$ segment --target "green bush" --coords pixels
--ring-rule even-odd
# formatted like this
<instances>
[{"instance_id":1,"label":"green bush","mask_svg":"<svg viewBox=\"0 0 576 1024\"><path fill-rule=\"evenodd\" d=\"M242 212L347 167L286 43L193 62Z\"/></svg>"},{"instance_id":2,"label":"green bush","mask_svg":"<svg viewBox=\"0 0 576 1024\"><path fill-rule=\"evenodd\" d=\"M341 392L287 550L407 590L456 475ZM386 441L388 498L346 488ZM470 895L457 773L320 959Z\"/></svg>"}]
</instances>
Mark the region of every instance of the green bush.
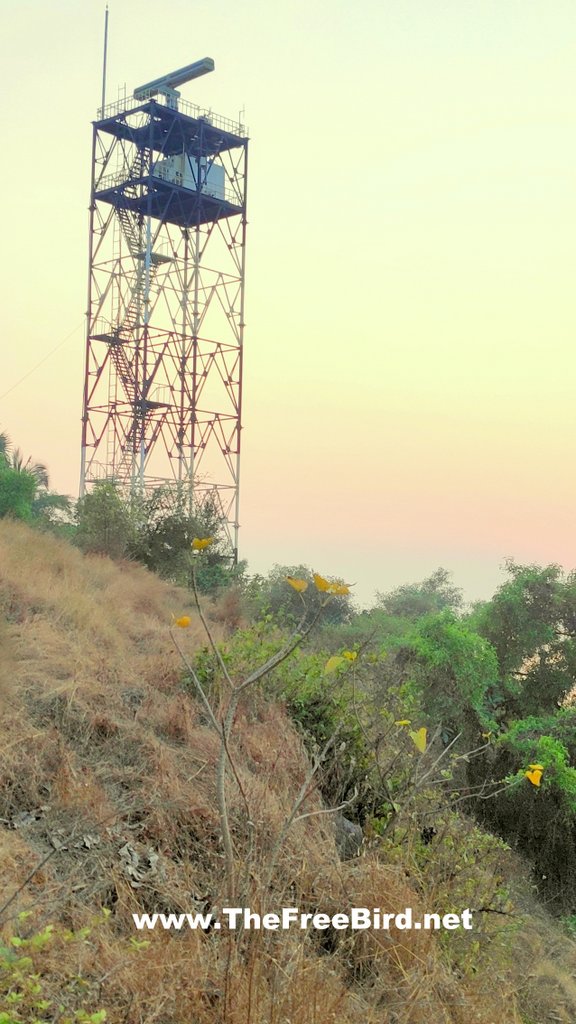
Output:
<instances>
[{"instance_id":1,"label":"green bush","mask_svg":"<svg viewBox=\"0 0 576 1024\"><path fill-rule=\"evenodd\" d=\"M213 594L241 579L246 564L234 566L224 535L223 522L214 503L208 500L190 510L188 496L181 493L177 487L166 486L154 489L151 493L124 495L112 480L100 482L78 502L76 542L86 552L105 554L112 558L127 557L143 564L158 575L182 586L191 586L191 543L194 537L214 537L213 542L196 566L196 582L200 592Z\"/></svg>"},{"instance_id":2,"label":"green bush","mask_svg":"<svg viewBox=\"0 0 576 1024\"><path fill-rule=\"evenodd\" d=\"M247 601L252 610L253 619L258 620L269 613L281 627L292 628L301 620L304 607L300 595L286 583L286 578L291 577L306 580L309 584L305 597L310 619L316 614L325 597L312 583L313 570L304 565L286 566L276 564L267 576L256 576L246 583L244 590ZM326 624L342 624L350 621L353 613L351 597L347 595L333 596L329 604L324 608L319 626L320 630Z\"/></svg>"},{"instance_id":3,"label":"green bush","mask_svg":"<svg viewBox=\"0 0 576 1024\"><path fill-rule=\"evenodd\" d=\"M74 932L48 925L44 929L27 937L15 935L0 943L0 998L4 1008L0 1010L0 1024L46 1024L57 1020L59 1024L103 1024L106 1020L106 1010L86 1009L86 1005L96 1001L97 981L79 970L78 963L82 948L90 942L92 927L87 927ZM102 923L110 913L106 910L102 916L94 920L93 925ZM18 918L22 927L28 914L24 913Z\"/></svg>"},{"instance_id":4,"label":"green bush","mask_svg":"<svg viewBox=\"0 0 576 1024\"><path fill-rule=\"evenodd\" d=\"M534 865L537 884L548 900L559 908L573 907L576 899L576 768L572 767L576 752L576 707L559 709L556 715L537 717L533 716L513 723L499 738L484 768L498 778L505 778L508 784L491 799L478 805L477 810L485 823L505 837L511 844L521 849ZM531 764L542 765L543 771L538 785L533 785L525 774Z\"/></svg>"},{"instance_id":5,"label":"green bush","mask_svg":"<svg viewBox=\"0 0 576 1024\"><path fill-rule=\"evenodd\" d=\"M92 490L79 499L76 510L77 525L76 542L85 552L106 555L112 558L119 558L125 555L134 530L129 508L113 481L106 480L96 483Z\"/></svg>"},{"instance_id":6,"label":"green bush","mask_svg":"<svg viewBox=\"0 0 576 1024\"><path fill-rule=\"evenodd\" d=\"M498 679L498 667L495 653L488 641L481 637L450 611L445 611L419 619L409 634L390 646L404 670L405 678L413 679L418 691L423 709L431 719L441 723L446 740L461 732L464 746L474 746L482 729L487 730L495 727L489 699L491 689L496 686Z\"/></svg>"}]
</instances>

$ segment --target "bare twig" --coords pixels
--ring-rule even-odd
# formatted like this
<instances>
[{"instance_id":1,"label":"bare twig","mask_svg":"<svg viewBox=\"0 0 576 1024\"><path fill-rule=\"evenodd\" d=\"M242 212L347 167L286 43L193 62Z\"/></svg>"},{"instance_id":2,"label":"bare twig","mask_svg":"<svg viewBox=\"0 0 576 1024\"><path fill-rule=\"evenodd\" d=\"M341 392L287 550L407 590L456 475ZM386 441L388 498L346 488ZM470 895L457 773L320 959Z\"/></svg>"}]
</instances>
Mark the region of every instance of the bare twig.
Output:
<instances>
[{"instance_id":1,"label":"bare twig","mask_svg":"<svg viewBox=\"0 0 576 1024\"><path fill-rule=\"evenodd\" d=\"M311 792L311 784L315 777L328 752L335 742L339 731L338 726L314 760L312 765L306 776L282 829L273 846L268 863L268 871L266 876L265 891L269 890L277 858L281 849L302 805Z\"/></svg>"},{"instance_id":2,"label":"bare twig","mask_svg":"<svg viewBox=\"0 0 576 1024\"><path fill-rule=\"evenodd\" d=\"M236 887L234 847L230 825L226 791L226 769L229 764L244 805L250 837L245 879L249 878L250 864L254 849L254 825L247 796L230 751L229 742L240 700L244 692L274 670L287 659L310 633L316 624L329 598L321 602L307 625L308 610L303 599L304 610L301 619L283 647L238 683L234 682L215 640L200 603L195 572L195 565L193 561L191 566L192 586L196 608L211 648L230 690L227 706L220 722L197 674L171 630L172 639L191 677L197 693L220 740L220 749L216 769L216 789L224 853L227 896L233 903ZM273 848L268 867L269 879L271 879L276 859L292 824L308 814L298 816L298 811L311 791L310 786L319 767L336 738L336 731L312 766L279 835Z\"/></svg>"},{"instance_id":3,"label":"bare twig","mask_svg":"<svg viewBox=\"0 0 576 1024\"><path fill-rule=\"evenodd\" d=\"M296 823L305 819L316 816L334 814L353 804L358 794L358 790L356 788L353 795L348 799L337 806L336 807L324 808L308 812L298 815L293 819L293 823Z\"/></svg>"},{"instance_id":4,"label":"bare twig","mask_svg":"<svg viewBox=\"0 0 576 1024\"><path fill-rule=\"evenodd\" d=\"M179 644L172 628L170 628L170 635L179 654L190 674L196 690L212 724L218 734L221 735L222 731L222 727L216 718L212 708L198 677L194 669L186 655Z\"/></svg>"},{"instance_id":5,"label":"bare twig","mask_svg":"<svg viewBox=\"0 0 576 1024\"><path fill-rule=\"evenodd\" d=\"M197 586L194 562L191 567L191 574L192 586L196 607L203 626L208 638L210 645L225 678L229 685L233 689L234 685L231 679L226 666L217 645L214 640L203 612L200 602Z\"/></svg>"}]
</instances>

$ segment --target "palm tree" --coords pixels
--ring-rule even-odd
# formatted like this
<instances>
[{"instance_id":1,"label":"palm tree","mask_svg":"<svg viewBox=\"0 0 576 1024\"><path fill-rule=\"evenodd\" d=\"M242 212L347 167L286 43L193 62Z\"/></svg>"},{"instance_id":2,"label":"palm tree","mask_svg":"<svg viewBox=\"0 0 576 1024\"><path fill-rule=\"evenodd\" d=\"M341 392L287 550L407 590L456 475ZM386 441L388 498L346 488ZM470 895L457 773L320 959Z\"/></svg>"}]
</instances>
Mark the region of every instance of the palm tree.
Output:
<instances>
[{"instance_id":1,"label":"palm tree","mask_svg":"<svg viewBox=\"0 0 576 1024\"><path fill-rule=\"evenodd\" d=\"M48 474L46 466L40 463L33 463L31 457L25 460L24 456L18 448L14 449L10 440L6 433L0 432L0 459L2 459L9 469L19 473L28 473L33 476L39 487L48 488L49 484Z\"/></svg>"},{"instance_id":2,"label":"palm tree","mask_svg":"<svg viewBox=\"0 0 576 1024\"><path fill-rule=\"evenodd\" d=\"M49 477L45 464L32 462L31 457L25 458L19 448L13 449L10 439L6 433L0 432L0 465L21 480L28 497L28 514L24 516L22 512L22 506L16 513L18 517L31 518L49 523L59 520L57 513L71 513L71 499L67 496L56 493L49 490ZM6 503L9 510L10 501ZM23 490L19 487L18 492Z\"/></svg>"},{"instance_id":3,"label":"palm tree","mask_svg":"<svg viewBox=\"0 0 576 1024\"><path fill-rule=\"evenodd\" d=\"M45 465L40 463L33 463L30 456L25 462L22 452L17 447L9 456L9 464L11 469L17 472L23 472L28 473L33 476L37 483L38 487L48 489L49 481L47 469Z\"/></svg>"}]
</instances>

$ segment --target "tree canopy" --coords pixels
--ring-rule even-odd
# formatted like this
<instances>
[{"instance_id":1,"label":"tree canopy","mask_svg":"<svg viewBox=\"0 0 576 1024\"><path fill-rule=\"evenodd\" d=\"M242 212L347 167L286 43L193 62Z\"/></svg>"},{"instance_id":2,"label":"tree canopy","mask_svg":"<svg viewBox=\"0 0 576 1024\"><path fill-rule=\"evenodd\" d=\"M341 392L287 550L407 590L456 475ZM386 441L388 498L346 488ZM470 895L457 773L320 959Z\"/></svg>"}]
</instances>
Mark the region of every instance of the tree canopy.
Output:
<instances>
[{"instance_id":1,"label":"tree canopy","mask_svg":"<svg viewBox=\"0 0 576 1024\"><path fill-rule=\"evenodd\" d=\"M416 619L428 614L442 611L446 609L456 612L461 611L463 600L461 589L453 585L451 581L451 573L442 568L438 568L428 577L419 583L402 585L387 593L378 592L376 607L389 615L410 619Z\"/></svg>"},{"instance_id":2,"label":"tree canopy","mask_svg":"<svg viewBox=\"0 0 576 1024\"><path fill-rule=\"evenodd\" d=\"M71 500L66 496L50 491L48 474L45 464L33 462L30 456L26 459L18 448L13 447L7 434L0 432L0 518L7 516L46 526L53 526L69 516L71 509Z\"/></svg>"},{"instance_id":3,"label":"tree canopy","mask_svg":"<svg viewBox=\"0 0 576 1024\"><path fill-rule=\"evenodd\" d=\"M478 608L472 616L472 624L492 645L497 655L502 688L508 695L511 710L516 714L537 714L557 709L567 695L574 687L576 679L576 573L564 574L559 566L553 564L542 568L534 565L522 566L509 560L506 567L510 577L498 590L492 599Z\"/></svg>"}]
</instances>

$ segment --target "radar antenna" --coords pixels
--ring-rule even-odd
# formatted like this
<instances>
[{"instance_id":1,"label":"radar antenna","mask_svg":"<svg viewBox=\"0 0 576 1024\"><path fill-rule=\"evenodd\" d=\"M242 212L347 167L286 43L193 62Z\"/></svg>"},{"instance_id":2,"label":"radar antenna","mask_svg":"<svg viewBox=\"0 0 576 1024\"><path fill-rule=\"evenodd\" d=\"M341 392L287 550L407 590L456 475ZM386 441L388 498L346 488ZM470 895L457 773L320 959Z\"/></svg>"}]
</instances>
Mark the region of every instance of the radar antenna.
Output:
<instances>
[{"instance_id":1,"label":"radar antenna","mask_svg":"<svg viewBox=\"0 0 576 1024\"><path fill-rule=\"evenodd\" d=\"M177 91L177 87L215 70L215 64L212 58L207 57L202 59L145 84L134 90L134 99L148 99L158 94L164 95L170 105L177 106L177 100L180 95Z\"/></svg>"}]
</instances>

